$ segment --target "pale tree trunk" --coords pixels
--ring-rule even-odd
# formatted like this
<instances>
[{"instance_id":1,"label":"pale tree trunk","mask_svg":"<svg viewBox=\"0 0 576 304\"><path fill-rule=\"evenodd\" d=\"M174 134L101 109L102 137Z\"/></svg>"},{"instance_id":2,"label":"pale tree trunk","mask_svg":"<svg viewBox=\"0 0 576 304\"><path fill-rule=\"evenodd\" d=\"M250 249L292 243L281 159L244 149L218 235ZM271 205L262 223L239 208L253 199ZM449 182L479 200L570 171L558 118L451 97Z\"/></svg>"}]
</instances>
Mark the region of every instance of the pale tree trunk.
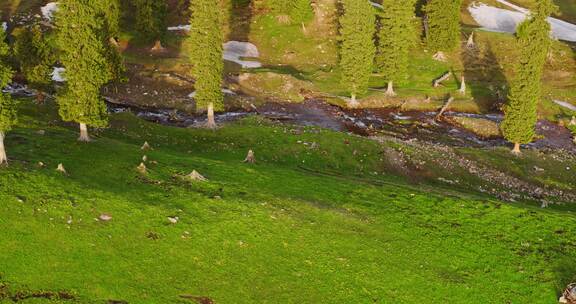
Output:
<instances>
[{"instance_id":1,"label":"pale tree trunk","mask_svg":"<svg viewBox=\"0 0 576 304\"><path fill-rule=\"evenodd\" d=\"M83 123L81 123L79 124L80 128L80 135L78 139L79 141L84 142L88 142L91 140L89 136L87 125Z\"/></svg>"},{"instance_id":2,"label":"pale tree trunk","mask_svg":"<svg viewBox=\"0 0 576 304\"><path fill-rule=\"evenodd\" d=\"M5 136L4 132L0 132L0 165L7 164L7 158L4 145L4 140Z\"/></svg>"},{"instance_id":3,"label":"pale tree trunk","mask_svg":"<svg viewBox=\"0 0 576 304\"><path fill-rule=\"evenodd\" d=\"M163 52L165 50L160 40L156 40L153 47L151 49L152 52Z\"/></svg>"},{"instance_id":4,"label":"pale tree trunk","mask_svg":"<svg viewBox=\"0 0 576 304\"><path fill-rule=\"evenodd\" d=\"M355 108L359 106L359 104L357 100L356 95L357 94L353 93L351 95L351 99L349 105L351 108Z\"/></svg>"},{"instance_id":5,"label":"pale tree trunk","mask_svg":"<svg viewBox=\"0 0 576 304\"><path fill-rule=\"evenodd\" d=\"M387 89L386 94L387 96L392 97L396 96L396 92L395 94L394 89L393 83L394 82L390 81L389 80Z\"/></svg>"},{"instance_id":6,"label":"pale tree trunk","mask_svg":"<svg viewBox=\"0 0 576 304\"><path fill-rule=\"evenodd\" d=\"M519 143L516 143L515 142L514 147L512 151L512 153L517 155L521 154L521 150L520 149L521 147Z\"/></svg>"},{"instance_id":7,"label":"pale tree trunk","mask_svg":"<svg viewBox=\"0 0 576 304\"><path fill-rule=\"evenodd\" d=\"M467 89L465 80L465 76L461 76L461 80L459 92L460 94L465 95L466 93L466 89Z\"/></svg>"},{"instance_id":8,"label":"pale tree trunk","mask_svg":"<svg viewBox=\"0 0 576 304\"><path fill-rule=\"evenodd\" d=\"M214 107L213 103L209 103L208 105L207 114L208 118L206 127L210 129L214 129L217 127L216 124L214 114Z\"/></svg>"}]
</instances>

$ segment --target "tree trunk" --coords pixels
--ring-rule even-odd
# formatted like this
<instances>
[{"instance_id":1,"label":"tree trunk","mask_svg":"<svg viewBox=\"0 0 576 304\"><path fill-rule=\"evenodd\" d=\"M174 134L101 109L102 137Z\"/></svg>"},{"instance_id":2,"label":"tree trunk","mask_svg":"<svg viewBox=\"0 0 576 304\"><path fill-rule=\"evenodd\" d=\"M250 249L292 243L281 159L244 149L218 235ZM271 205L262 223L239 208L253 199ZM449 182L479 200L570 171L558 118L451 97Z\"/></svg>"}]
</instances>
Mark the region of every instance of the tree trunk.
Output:
<instances>
[{"instance_id":1,"label":"tree trunk","mask_svg":"<svg viewBox=\"0 0 576 304\"><path fill-rule=\"evenodd\" d=\"M151 49L152 52L163 52L165 49L162 45L160 40L156 40L154 45Z\"/></svg>"},{"instance_id":2,"label":"tree trunk","mask_svg":"<svg viewBox=\"0 0 576 304\"><path fill-rule=\"evenodd\" d=\"M396 92L395 94L394 89L393 82L391 81L388 82L388 87L386 93L387 96L392 97L396 96Z\"/></svg>"},{"instance_id":3,"label":"tree trunk","mask_svg":"<svg viewBox=\"0 0 576 304\"><path fill-rule=\"evenodd\" d=\"M4 145L4 140L5 136L4 132L0 132L0 165L5 164L7 164L7 158Z\"/></svg>"},{"instance_id":4,"label":"tree trunk","mask_svg":"<svg viewBox=\"0 0 576 304\"><path fill-rule=\"evenodd\" d=\"M474 32L472 32L467 41L466 47L469 49L471 49L475 48L474 36Z\"/></svg>"},{"instance_id":5,"label":"tree trunk","mask_svg":"<svg viewBox=\"0 0 576 304\"><path fill-rule=\"evenodd\" d=\"M206 127L210 129L215 129L217 126L215 121L214 112L214 107L213 103L209 103L208 105L207 114L208 118Z\"/></svg>"},{"instance_id":6,"label":"tree trunk","mask_svg":"<svg viewBox=\"0 0 576 304\"><path fill-rule=\"evenodd\" d=\"M465 95L466 93L466 91L467 87L466 89L465 77L463 74L461 77L461 80L459 92L460 94Z\"/></svg>"},{"instance_id":7,"label":"tree trunk","mask_svg":"<svg viewBox=\"0 0 576 304\"><path fill-rule=\"evenodd\" d=\"M90 142L91 140L89 136L87 125L83 123L81 123L79 124L80 128L80 135L78 139L79 141L84 142Z\"/></svg>"},{"instance_id":8,"label":"tree trunk","mask_svg":"<svg viewBox=\"0 0 576 304\"><path fill-rule=\"evenodd\" d=\"M37 104L40 105L44 104L45 98L45 96L43 92L38 90L37 92L36 99Z\"/></svg>"},{"instance_id":9,"label":"tree trunk","mask_svg":"<svg viewBox=\"0 0 576 304\"><path fill-rule=\"evenodd\" d=\"M521 147L519 143L516 143L515 142L514 147L512 151L512 153L517 155L521 154L521 150L520 149Z\"/></svg>"},{"instance_id":10,"label":"tree trunk","mask_svg":"<svg viewBox=\"0 0 576 304\"><path fill-rule=\"evenodd\" d=\"M356 97L356 94L352 93L351 95L351 99L349 105L351 108L355 108L359 106L359 104Z\"/></svg>"}]
</instances>

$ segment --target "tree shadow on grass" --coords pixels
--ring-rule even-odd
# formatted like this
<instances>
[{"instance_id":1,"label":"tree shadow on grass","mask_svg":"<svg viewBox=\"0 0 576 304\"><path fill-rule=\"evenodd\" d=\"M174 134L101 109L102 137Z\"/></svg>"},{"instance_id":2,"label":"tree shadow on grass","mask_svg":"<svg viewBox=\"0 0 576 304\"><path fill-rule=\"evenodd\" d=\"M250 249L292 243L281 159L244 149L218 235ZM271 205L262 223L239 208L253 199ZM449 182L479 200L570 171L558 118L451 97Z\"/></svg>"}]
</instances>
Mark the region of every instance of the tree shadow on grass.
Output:
<instances>
[{"instance_id":1,"label":"tree shadow on grass","mask_svg":"<svg viewBox=\"0 0 576 304\"><path fill-rule=\"evenodd\" d=\"M501 64L490 43L476 43L475 47L467 47L465 44L461 53L461 57L464 68L463 74L468 85L469 90L474 100L480 108L491 110L498 110L506 98L508 89L508 80Z\"/></svg>"}]
</instances>

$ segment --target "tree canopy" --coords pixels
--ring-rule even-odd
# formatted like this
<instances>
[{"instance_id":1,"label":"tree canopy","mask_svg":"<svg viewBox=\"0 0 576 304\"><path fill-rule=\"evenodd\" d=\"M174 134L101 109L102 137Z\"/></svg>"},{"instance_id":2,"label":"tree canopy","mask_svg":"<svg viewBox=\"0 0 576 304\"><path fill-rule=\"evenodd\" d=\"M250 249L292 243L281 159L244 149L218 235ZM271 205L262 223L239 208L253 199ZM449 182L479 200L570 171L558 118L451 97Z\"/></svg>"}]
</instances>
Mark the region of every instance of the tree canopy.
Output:
<instances>
[{"instance_id":1,"label":"tree canopy","mask_svg":"<svg viewBox=\"0 0 576 304\"><path fill-rule=\"evenodd\" d=\"M515 65L515 73L512 79L507 103L504 108L505 118L501 126L502 131L506 139L515 144L525 144L531 142L535 135L535 127L537 119L537 106L541 96L541 78L551 42L550 35L551 28L547 19L556 8L550 0L540 0L537 4L528 19L518 26L516 36L516 44L520 52Z\"/></svg>"}]
</instances>

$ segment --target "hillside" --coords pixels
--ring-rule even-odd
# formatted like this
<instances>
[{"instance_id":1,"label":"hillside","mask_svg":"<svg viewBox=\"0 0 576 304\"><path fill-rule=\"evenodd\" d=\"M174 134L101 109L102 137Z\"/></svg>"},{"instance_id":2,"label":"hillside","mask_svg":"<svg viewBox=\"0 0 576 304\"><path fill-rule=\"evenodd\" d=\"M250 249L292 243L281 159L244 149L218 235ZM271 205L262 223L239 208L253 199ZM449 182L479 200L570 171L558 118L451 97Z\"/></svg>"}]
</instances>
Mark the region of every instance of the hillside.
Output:
<instances>
[{"instance_id":1,"label":"hillside","mask_svg":"<svg viewBox=\"0 0 576 304\"><path fill-rule=\"evenodd\" d=\"M218 131L164 127L142 121L127 113L113 115L110 128L99 133L91 145L75 143L75 129L57 122L52 106L40 108L22 100L22 121L7 144L14 147L11 166L0 171L0 266L0 299L29 303L189 303L193 297L208 297L203 303L344 303L378 302L417 303L414 286L427 289L426 299L433 303L554 302L557 290L574 278L576 245L572 237L576 224L573 205L546 209L526 203L504 203L484 194L470 194L451 185L426 180L412 181L396 173L391 157L409 149L408 144L391 140L380 143L358 137L309 127L288 126L255 118L234 123ZM482 150L486 164L506 156L506 151ZM206 182L193 182L180 178L195 169L210 180ZM531 156L514 165L510 170L532 170ZM248 149L256 151L256 165L241 163ZM142 176L136 169L143 155L147 155L148 174ZM472 179L457 169L445 178ZM552 182L555 171L546 166L545 179ZM459 155L479 154L476 150L457 149ZM142 142L149 141L153 151L141 151ZM54 170L62 162L67 175ZM576 166L575 158L560 166ZM167 217L179 218L173 225ZM547 166L560 165L551 159ZM112 218L101 220L103 214Z\"/></svg>"}]
</instances>

